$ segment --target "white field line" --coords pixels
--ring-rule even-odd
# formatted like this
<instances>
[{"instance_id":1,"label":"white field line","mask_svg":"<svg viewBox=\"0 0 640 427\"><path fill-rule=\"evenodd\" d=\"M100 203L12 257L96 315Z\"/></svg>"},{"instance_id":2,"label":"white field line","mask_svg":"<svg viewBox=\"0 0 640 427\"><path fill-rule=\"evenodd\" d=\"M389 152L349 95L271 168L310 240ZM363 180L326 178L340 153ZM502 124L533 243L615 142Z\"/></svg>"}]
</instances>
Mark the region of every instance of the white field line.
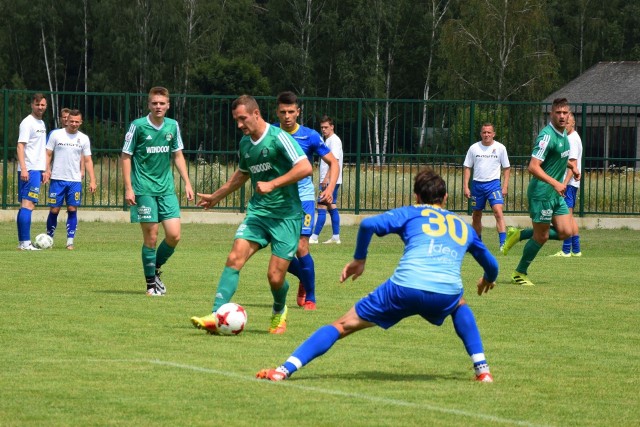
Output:
<instances>
[{"instance_id":1,"label":"white field line","mask_svg":"<svg viewBox=\"0 0 640 427\"><path fill-rule=\"evenodd\" d=\"M137 364L144 363L163 366L226 377L244 381L259 382L263 383L267 386L281 386L328 395L344 397L389 405L416 408L421 409L464 417L471 419L475 419L504 424L531 427L542 427L547 425L535 424L530 422L505 418L481 413L448 408L423 402L419 403L410 402L402 400L385 398L366 394L301 385L295 382L285 381L275 383L270 381L260 380L254 377L227 371L218 370L196 366L155 359L88 359L87 362L98 363L118 363ZM482 384L479 386L492 386L488 384Z\"/></svg>"}]
</instances>

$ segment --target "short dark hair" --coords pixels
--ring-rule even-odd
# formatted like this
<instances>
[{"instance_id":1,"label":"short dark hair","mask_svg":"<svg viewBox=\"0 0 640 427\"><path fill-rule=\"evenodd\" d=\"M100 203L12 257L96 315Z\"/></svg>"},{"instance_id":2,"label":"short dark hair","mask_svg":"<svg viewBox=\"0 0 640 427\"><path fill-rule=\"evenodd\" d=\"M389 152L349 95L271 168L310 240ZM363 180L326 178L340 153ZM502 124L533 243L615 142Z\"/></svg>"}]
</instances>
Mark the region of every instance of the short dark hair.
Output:
<instances>
[{"instance_id":1,"label":"short dark hair","mask_svg":"<svg viewBox=\"0 0 640 427\"><path fill-rule=\"evenodd\" d=\"M557 98L553 100L552 105L552 111L557 110L555 109L563 107L567 107L570 105L567 99L568 98Z\"/></svg>"},{"instance_id":2,"label":"short dark hair","mask_svg":"<svg viewBox=\"0 0 640 427\"><path fill-rule=\"evenodd\" d=\"M319 122L322 123L328 123L333 126L334 124L332 118L327 115L323 115L320 119Z\"/></svg>"},{"instance_id":3,"label":"short dark hair","mask_svg":"<svg viewBox=\"0 0 640 427\"><path fill-rule=\"evenodd\" d=\"M79 109L67 109L69 114L69 116L81 116L82 118L82 114Z\"/></svg>"},{"instance_id":4,"label":"short dark hair","mask_svg":"<svg viewBox=\"0 0 640 427\"><path fill-rule=\"evenodd\" d=\"M251 113L257 110L259 111L259 106L256 100L253 96L244 94L240 96L233 101L231 105L231 109L232 111L239 107L240 105L244 105L247 111L247 112Z\"/></svg>"},{"instance_id":5,"label":"short dark hair","mask_svg":"<svg viewBox=\"0 0 640 427\"><path fill-rule=\"evenodd\" d=\"M298 100L296 94L290 91L285 91L280 93L277 97L276 102L277 105L283 104L288 105L293 105L291 104L299 105Z\"/></svg>"},{"instance_id":6,"label":"short dark hair","mask_svg":"<svg viewBox=\"0 0 640 427\"><path fill-rule=\"evenodd\" d=\"M416 176L414 182L414 193L419 196L421 203L430 204L442 204L447 193L445 181L436 173L431 168L427 168L419 172Z\"/></svg>"},{"instance_id":7,"label":"short dark hair","mask_svg":"<svg viewBox=\"0 0 640 427\"><path fill-rule=\"evenodd\" d=\"M63 108L60 110L59 117L63 117L61 116L66 113L69 114L71 110L72 109L67 108Z\"/></svg>"},{"instance_id":8,"label":"short dark hair","mask_svg":"<svg viewBox=\"0 0 640 427\"><path fill-rule=\"evenodd\" d=\"M489 122L484 122L481 126L481 130L484 127L491 127L495 133L495 125L494 127L493 123Z\"/></svg>"},{"instance_id":9,"label":"short dark hair","mask_svg":"<svg viewBox=\"0 0 640 427\"><path fill-rule=\"evenodd\" d=\"M40 93L35 93L32 98L32 103L38 103L43 99L45 98L44 94Z\"/></svg>"}]
</instances>

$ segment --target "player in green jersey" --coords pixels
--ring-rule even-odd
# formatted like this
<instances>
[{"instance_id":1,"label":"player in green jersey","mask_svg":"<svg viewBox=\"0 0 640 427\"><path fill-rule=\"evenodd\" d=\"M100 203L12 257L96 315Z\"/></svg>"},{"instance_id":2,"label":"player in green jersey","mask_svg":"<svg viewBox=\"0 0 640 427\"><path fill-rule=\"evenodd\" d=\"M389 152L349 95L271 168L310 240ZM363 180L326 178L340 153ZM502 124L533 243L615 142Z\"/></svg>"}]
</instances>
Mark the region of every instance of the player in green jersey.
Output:
<instances>
[{"instance_id":1,"label":"player in green jersey","mask_svg":"<svg viewBox=\"0 0 640 427\"><path fill-rule=\"evenodd\" d=\"M239 144L239 167L225 184L212 194L197 194L200 198L197 205L208 209L213 207L229 194L240 188L250 179L254 192L249 202L245 219L236 232L232 249L229 254L216 291L212 314L201 317L192 317L191 321L196 328L204 329L211 333L216 333L215 311L222 305L230 301L238 286L240 270L253 254L270 244L272 253L269 263L267 275L274 301L269 333L280 334L285 333L287 315L286 296L289 286L285 276L290 262L297 250L303 212L298 192L297 181L312 174L312 166L297 142L286 132L267 123L262 117L256 100L252 96L242 95L232 103L233 118L244 135Z\"/></svg>"},{"instance_id":2,"label":"player in green jersey","mask_svg":"<svg viewBox=\"0 0 640 427\"><path fill-rule=\"evenodd\" d=\"M564 199L566 187L564 183L564 178L567 168L571 169L576 180L580 180L580 172L574 162L568 162L570 145L567 137L566 128L570 113L569 103L566 98L558 98L553 101L551 112L551 122L538 135L529 165L528 170L533 176L530 181L527 192L530 216L532 220L532 228L523 230L511 227L507 232L507 237L503 250L503 254L507 254L510 248L521 240L528 240L523 250L522 256L516 270L512 275L512 283L527 286L534 286L527 276L529 266L548 239L557 240L563 240L571 235L572 229L571 215Z\"/></svg>"},{"instance_id":3,"label":"player in green jersey","mask_svg":"<svg viewBox=\"0 0 640 427\"><path fill-rule=\"evenodd\" d=\"M130 205L131 223L140 223L143 235L142 258L143 269L149 296L163 296L167 290L160 278L160 267L165 264L174 251L180 239L181 228L179 202L175 193L174 180L171 165L171 157L185 185L185 193L188 200L193 200L194 196L182 150L183 145L178 122L165 116L170 106L169 91L162 87L153 87L149 93L148 102L149 114L132 122L126 135L121 157L125 192L125 201ZM165 238L156 249L159 227L160 222L164 228Z\"/></svg>"}]
</instances>

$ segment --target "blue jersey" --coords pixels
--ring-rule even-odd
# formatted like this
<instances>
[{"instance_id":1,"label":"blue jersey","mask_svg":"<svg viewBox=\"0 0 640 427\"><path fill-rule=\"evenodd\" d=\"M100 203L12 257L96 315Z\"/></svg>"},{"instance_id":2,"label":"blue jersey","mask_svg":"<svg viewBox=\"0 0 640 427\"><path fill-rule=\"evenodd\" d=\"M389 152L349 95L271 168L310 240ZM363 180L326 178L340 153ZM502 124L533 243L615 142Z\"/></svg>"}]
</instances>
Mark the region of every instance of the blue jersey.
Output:
<instances>
[{"instance_id":1,"label":"blue jersey","mask_svg":"<svg viewBox=\"0 0 640 427\"><path fill-rule=\"evenodd\" d=\"M364 219L360 225L354 259L366 259L367 248L374 233L379 236L395 233L400 236L405 245L403 256L390 279L395 285L450 295L458 294L462 291L461 266L465 253L469 251L485 270L484 278L490 282L495 282L498 272L498 265L496 260L481 241L472 227L455 214L442 208L430 205L415 205L394 209L380 215Z\"/></svg>"},{"instance_id":2,"label":"blue jersey","mask_svg":"<svg viewBox=\"0 0 640 427\"><path fill-rule=\"evenodd\" d=\"M320 157L324 156L331 152L331 149L326 145L318 132L305 126L298 125L297 129L291 135L298 143L307 157L310 163L313 164L313 157L316 153ZM298 183L298 189L301 202L302 201L315 201L316 198L314 185L311 175L302 179ZM274 126L280 126L279 123Z\"/></svg>"}]
</instances>

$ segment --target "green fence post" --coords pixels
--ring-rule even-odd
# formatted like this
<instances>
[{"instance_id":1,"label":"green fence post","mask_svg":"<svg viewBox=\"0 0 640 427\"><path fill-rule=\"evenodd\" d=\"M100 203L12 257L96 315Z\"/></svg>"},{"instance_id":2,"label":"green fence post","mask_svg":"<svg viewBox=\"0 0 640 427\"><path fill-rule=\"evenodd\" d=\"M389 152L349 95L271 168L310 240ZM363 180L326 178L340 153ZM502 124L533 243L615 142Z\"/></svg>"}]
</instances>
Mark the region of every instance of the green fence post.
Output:
<instances>
[{"instance_id":1,"label":"green fence post","mask_svg":"<svg viewBox=\"0 0 640 427\"><path fill-rule=\"evenodd\" d=\"M361 153L362 131L362 113L363 109L361 97L358 101L357 123L356 144L356 171L355 194L355 207L354 212L357 216L359 214L360 206L360 191L361 173L360 169L361 165Z\"/></svg>"},{"instance_id":2,"label":"green fence post","mask_svg":"<svg viewBox=\"0 0 640 427\"><path fill-rule=\"evenodd\" d=\"M579 191L579 217L585 217L584 208L584 183L585 181L581 175ZM580 135L585 137L584 141L586 142L587 116L586 112L587 104L583 102L582 106L581 117L581 130ZM582 174L584 171L585 160L585 156L584 143L583 143L580 169ZM575 214L575 207L574 209L574 216Z\"/></svg>"},{"instance_id":3,"label":"green fence post","mask_svg":"<svg viewBox=\"0 0 640 427\"><path fill-rule=\"evenodd\" d=\"M476 104L473 99L470 104L469 131L469 147L475 142L474 140L475 116L475 108ZM467 214L471 215L472 213L471 203L467 203ZM471 174L468 182L469 188L471 188L473 177ZM464 193L463 196L464 199Z\"/></svg>"},{"instance_id":4,"label":"green fence post","mask_svg":"<svg viewBox=\"0 0 640 427\"><path fill-rule=\"evenodd\" d=\"M2 89L3 99L3 104L4 108L3 121L3 171L2 200L2 209L6 211L8 204L8 162L9 128L9 95L7 89Z\"/></svg>"}]
</instances>

